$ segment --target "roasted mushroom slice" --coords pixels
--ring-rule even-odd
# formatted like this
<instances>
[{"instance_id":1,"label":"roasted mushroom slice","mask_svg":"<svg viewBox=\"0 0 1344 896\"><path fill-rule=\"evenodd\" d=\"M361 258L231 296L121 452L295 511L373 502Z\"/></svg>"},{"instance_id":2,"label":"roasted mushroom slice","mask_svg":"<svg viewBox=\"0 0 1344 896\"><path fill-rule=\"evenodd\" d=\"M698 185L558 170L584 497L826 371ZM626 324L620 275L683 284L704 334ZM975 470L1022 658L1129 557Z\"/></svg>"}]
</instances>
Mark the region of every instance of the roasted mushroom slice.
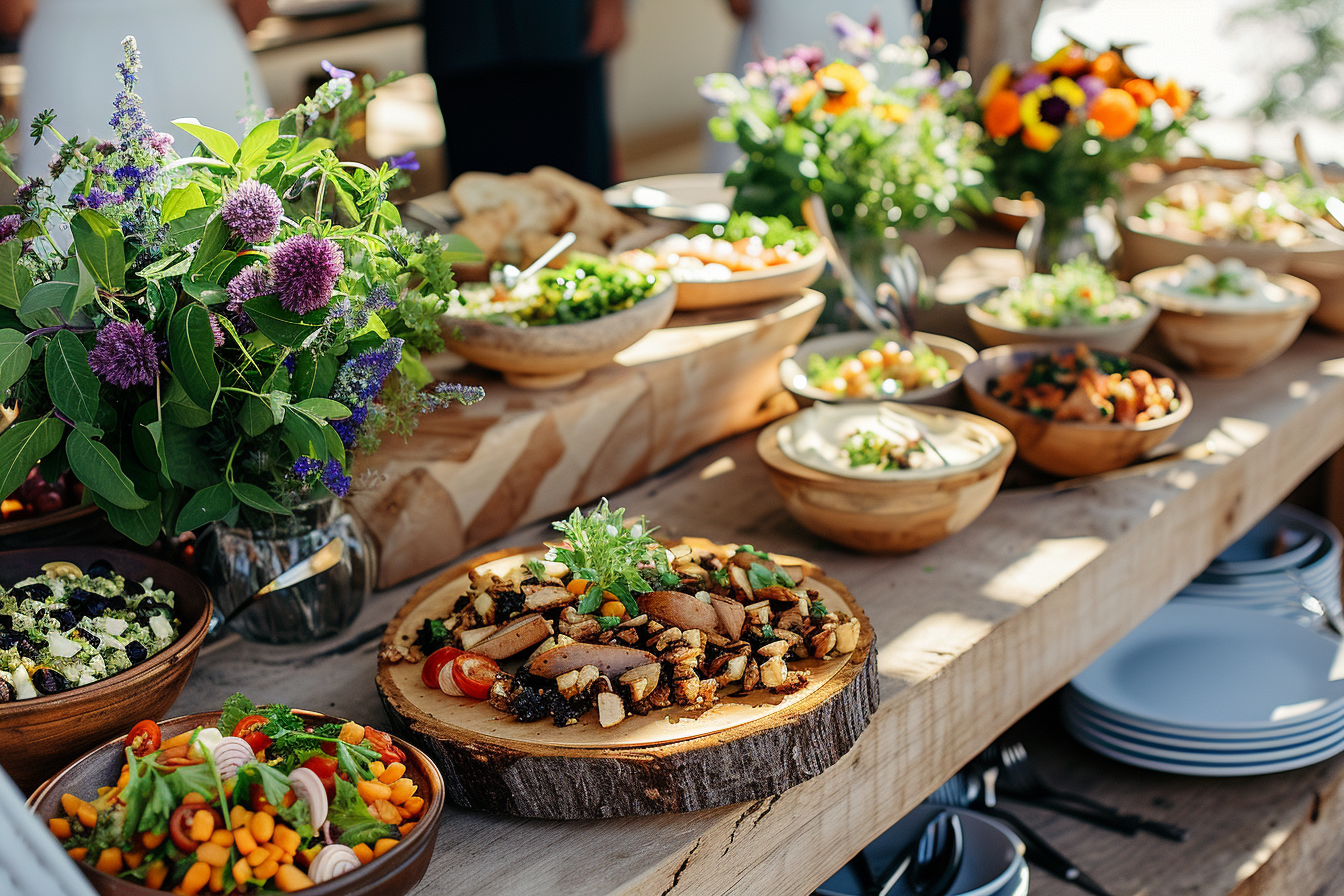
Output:
<instances>
[{"instance_id":1,"label":"roasted mushroom slice","mask_svg":"<svg viewBox=\"0 0 1344 896\"><path fill-rule=\"evenodd\" d=\"M721 629L729 638L735 641L739 639L746 622L746 613L743 605L736 601L714 596L711 600L711 607L717 614Z\"/></svg>"},{"instance_id":2,"label":"roasted mushroom slice","mask_svg":"<svg viewBox=\"0 0 1344 896\"><path fill-rule=\"evenodd\" d=\"M524 598L524 607L531 611L543 611L579 601L581 595L575 594L562 587L547 585L527 593Z\"/></svg>"},{"instance_id":3,"label":"roasted mushroom slice","mask_svg":"<svg viewBox=\"0 0 1344 896\"><path fill-rule=\"evenodd\" d=\"M541 615L531 614L516 619L476 643L472 651L496 660L505 659L523 651L543 641L552 634L550 624Z\"/></svg>"},{"instance_id":4,"label":"roasted mushroom slice","mask_svg":"<svg viewBox=\"0 0 1344 896\"><path fill-rule=\"evenodd\" d=\"M637 595L636 599L640 612L671 626L683 629L696 629L709 632L719 631L719 615L709 603L689 594L671 591L655 591Z\"/></svg>"},{"instance_id":5,"label":"roasted mushroom slice","mask_svg":"<svg viewBox=\"0 0 1344 896\"><path fill-rule=\"evenodd\" d=\"M658 658L646 651L615 644L574 643L554 648L535 658L531 663L530 673L545 678L555 678L563 673L591 665L597 667L600 673L615 678L632 668L656 662Z\"/></svg>"}]
</instances>

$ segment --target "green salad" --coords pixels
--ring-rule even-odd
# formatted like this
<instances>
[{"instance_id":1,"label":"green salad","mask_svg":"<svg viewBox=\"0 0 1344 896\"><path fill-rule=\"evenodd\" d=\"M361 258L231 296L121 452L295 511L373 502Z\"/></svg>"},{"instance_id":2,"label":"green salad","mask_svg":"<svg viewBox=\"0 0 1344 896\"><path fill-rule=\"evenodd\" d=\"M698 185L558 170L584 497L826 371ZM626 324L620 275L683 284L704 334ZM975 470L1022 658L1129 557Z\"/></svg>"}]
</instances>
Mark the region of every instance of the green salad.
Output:
<instances>
[{"instance_id":1,"label":"green salad","mask_svg":"<svg viewBox=\"0 0 1344 896\"><path fill-rule=\"evenodd\" d=\"M463 307L450 313L455 315L532 326L575 323L597 319L607 314L629 308L666 288L671 279L663 272L644 273L595 255L571 252L568 261L561 269L545 269L510 292L487 284L461 288Z\"/></svg>"},{"instance_id":2,"label":"green salad","mask_svg":"<svg viewBox=\"0 0 1344 896\"><path fill-rule=\"evenodd\" d=\"M686 231L685 236L692 237L702 234L734 243L754 237L760 238L763 248L789 247L805 256L817 248L819 237L807 227L796 226L786 215L762 217L745 212L734 212L725 224L699 224Z\"/></svg>"},{"instance_id":3,"label":"green salad","mask_svg":"<svg viewBox=\"0 0 1344 896\"><path fill-rule=\"evenodd\" d=\"M860 430L850 435L841 446L851 468L875 466L883 471L912 469L915 465L914 455L922 455L927 448L923 438L913 441L889 439L871 430Z\"/></svg>"},{"instance_id":4,"label":"green salad","mask_svg":"<svg viewBox=\"0 0 1344 896\"><path fill-rule=\"evenodd\" d=\"M1006 289L985 301L981 308L1008 328L1051 328L1116 323L1140 317L1144 311L1144 303L1135 297L1118 293L1115 280L1100 264L1083 258L1055 265L1051 274L1031 274L1019 286Z\"/></svg>"}]
</instances>

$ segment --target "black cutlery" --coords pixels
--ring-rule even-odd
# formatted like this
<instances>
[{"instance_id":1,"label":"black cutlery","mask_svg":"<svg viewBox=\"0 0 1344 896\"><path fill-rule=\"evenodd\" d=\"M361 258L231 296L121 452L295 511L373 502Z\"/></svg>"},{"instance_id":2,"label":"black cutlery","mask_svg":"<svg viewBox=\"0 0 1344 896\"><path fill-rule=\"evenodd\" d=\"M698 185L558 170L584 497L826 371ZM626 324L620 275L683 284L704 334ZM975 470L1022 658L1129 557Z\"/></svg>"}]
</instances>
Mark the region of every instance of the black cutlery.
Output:
<instances>
[{"instance_id":1,"label":"black cutlery","mask_svg":"<svg viewBox=\"0 0 1344 896\"><path fill-rule=\"evenodd\" d=\"M947 896L960 870L964 856L964 839L960 821L955 812L945 810L939 812L924 828L919 837L896 855L876 877L865 853L861 851L850 864L860 884L864 896Z\"/></svg>"}]
</instances>

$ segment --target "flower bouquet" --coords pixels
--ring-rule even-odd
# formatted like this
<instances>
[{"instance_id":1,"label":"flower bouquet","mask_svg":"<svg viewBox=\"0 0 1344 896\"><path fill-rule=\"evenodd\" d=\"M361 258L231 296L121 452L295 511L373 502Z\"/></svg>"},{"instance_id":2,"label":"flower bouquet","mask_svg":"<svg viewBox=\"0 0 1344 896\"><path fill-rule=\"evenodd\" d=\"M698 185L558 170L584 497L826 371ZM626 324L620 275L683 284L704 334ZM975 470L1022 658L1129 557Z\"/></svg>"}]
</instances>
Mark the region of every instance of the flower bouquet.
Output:
<instances>
[{"instance_id":1,"label":"flower bouquet","mask_svg":"<svg viewBox=\"0 0 1344 896\"><path fill-rule=\"evenodd\" d=\"M817 47L797 46L781 58L768 58L749 64L742 78L724 72L699 79L700 94L721 106L719 115L709 122L715 139L737 143L745 154L724 179L737 190L733 208L763 216L786 215L801 225L801 202L810 192L822 195L838 234L867 233L889 237L951 218L963 217L967 208L988 208L980 189L987 164L977 151L981 128L948 113L957 95L970 85L963 72L944 81L924 50L908 38L897 44L887 43L876 18L867 27L837 13L829 21L840 35L842 48L855 60L825 63Z\"/></svg>"},{"instance_id":2,"label":"flower bouquet","mask_svg":"<svg viewBox=\"0 0 1344 896\"><path fill-rule=\"evenodd\" d=\"M444 384L431 388L418 352L442 348L437 322L454 286L449 264L478 257L465 240L407 233L385 195L396 171L339 160L329 139L306 130L352 94L348 73L339 71L296 110L255 124L242 141L189 118L174 123L192 139L193 151L179 157L172 138L146 122L135 87L140 61L133 38L127 38L109 140L61 135L50 110L33 121L32 138L55 146L50 179L19 182L16 205L0 209L0 393L21 412L0 436L0 496L13 490L37 463L48 482L69 468L117 530L142 544L218 521L268 527L303 505L347 494L352 451L374 449L384 431L408 436L418 413L479 398L479 390ZM18 181L8 158L0 157L0 171Z\"/></svg>"},{"instance_id":3,"label":"flower bouquet","mask_svg":"<svg viewBox=\"0 0 1344 896\"><path fill-rule=\"evenodd\" d=\"M1120 188L1116 175L1137 159L1169 156L1176 141L1185 135L1188 123L1201 116L1196 93L1172 81L1141 78L1130 69L1118 47L1097 53L1074 40L1046 60L1015 68L1005 61L997 64L978 91L977 106L984 133L984 151L993 162L994 181L1004 197L1033 197L1044 205L1046 243L1056 242L1066 228L1082 217L1086 208L1118 195Z\"/></svg>"}]
</instances>

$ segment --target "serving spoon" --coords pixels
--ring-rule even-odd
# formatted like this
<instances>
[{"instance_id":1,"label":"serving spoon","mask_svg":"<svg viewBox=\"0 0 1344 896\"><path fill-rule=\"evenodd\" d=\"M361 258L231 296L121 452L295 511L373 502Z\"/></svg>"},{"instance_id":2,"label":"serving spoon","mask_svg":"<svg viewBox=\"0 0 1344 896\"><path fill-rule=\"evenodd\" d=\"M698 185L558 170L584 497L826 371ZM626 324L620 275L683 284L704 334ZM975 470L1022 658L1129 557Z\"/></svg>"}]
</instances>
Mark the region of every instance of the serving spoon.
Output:
<instances>
[{"instance_id":1,"label":"serving spoon","mask_svg":"<svg viewBox=\"0 0 1344 896\"><path fill-rule=\"evenodd\" d=\"M529 266L520 272L517 267L507 264L497 271L492 271L490 277L493 286L501 286L506 290L511 291L537 274L551 261L571 246L577 239L575 232L567 232Z\"/></svg>"}]
</instances>

